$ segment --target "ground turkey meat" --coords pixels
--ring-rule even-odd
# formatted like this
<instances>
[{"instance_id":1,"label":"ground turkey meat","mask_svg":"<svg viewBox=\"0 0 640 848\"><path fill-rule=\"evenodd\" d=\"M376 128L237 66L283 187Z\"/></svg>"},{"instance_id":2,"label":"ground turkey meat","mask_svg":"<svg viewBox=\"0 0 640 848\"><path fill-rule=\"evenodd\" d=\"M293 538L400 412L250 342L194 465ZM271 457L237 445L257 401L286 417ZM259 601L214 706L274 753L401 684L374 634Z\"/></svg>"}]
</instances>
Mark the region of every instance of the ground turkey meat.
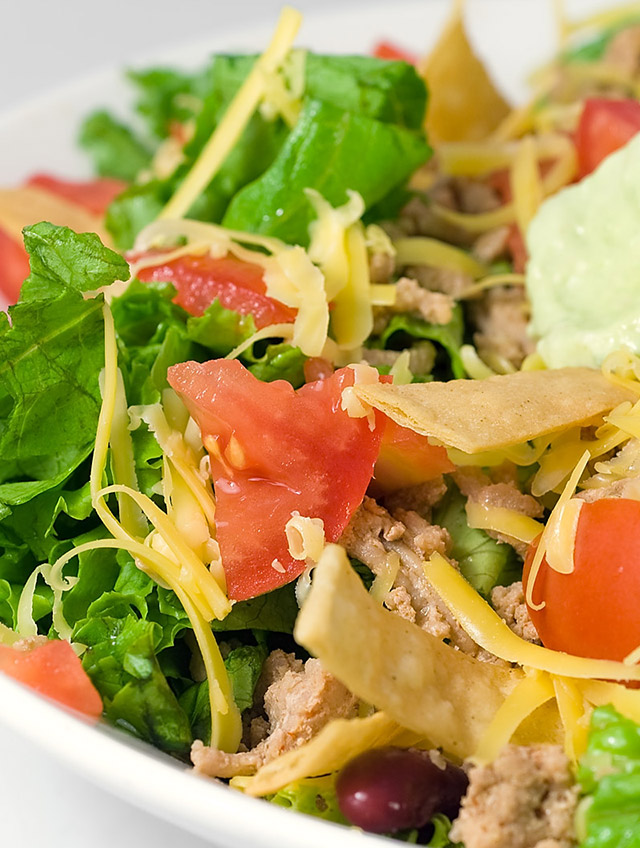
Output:
<instances>
[{"instance_id":1,"label":"ground turkey meat","mask_svg":"<svg viewBox=\"0 0 640 848\"><path fill-rule=\"evenodd\" d=\"M268 683L263 700L266 719L257 718L250 724L254 739L268 733L253 749L231 754L206 746L199 740L193 744L191 755L196 771L212 777L229 777L254 774L262 765L310 740L330 721L337 718L349 718L355 715L357 700L338 680L324 670L319 660L311 658L304 664L292 655L276 650L270 654L265 664L261 689Z\"/></svg>"},{"instance_id":2,"label":"ground turkey meat","mask_svg":"<svg viewBox=\"0 0 640 848\"><path fill-rule=\"evenodd\" d=\"M500 357L519 369L525 357L534 352L536 344L528 334L529 309L524 289L520 287L507 288L497 287L488 291L481 299L470 304L470 317L477 330L474 336L474 341L479 353L483 357Z\"/></svg>"},{"instance_id":3,"label":"ground turkey meat","mask_svg":"<svg viewBox=\"0 0 640 848\"><path fill-rule=\"evenodd\" d=\"M454 823L450 836L452 842L462 842L466 848L569 848L574 845L574 818L577 801L577 793L566 756L559 746L540 745L528 747L507 746L491 765L472 768L469 774L470 784L462 805L460 816Z\"/></svg>"},{"instance_id":4,"label":"ground turkey meat","mask_svg":"<svg viewBox=\"0 0 640 848\"><path fill-rule=\"evenodd\" d=\"M414 511L396 509L392 515L368 496L354 515L339 542L349 554L366 564L377 576L385 566L388 552L393 551L399 554L400 563L393 587L385 599L385 606L435 636L447 640L468 654L478 656L478 646L457 623L425 576L423 564L435 551L445 555L452 542L446 529L430 524Z\"/></svg>"},{"instance_id":5,"label":"ground turkey meat","mask_svg":"<svg viewBox=\"0 0 640 848\"><path fill-rule=\"evenodd\" d=\"M525 601L522 581L518 581L508 586L498 586L493 589L491 595L491 602L496 611L516 635L532 643L541 644L539 637L531 619Z\"/></svg>"}]
</instances>

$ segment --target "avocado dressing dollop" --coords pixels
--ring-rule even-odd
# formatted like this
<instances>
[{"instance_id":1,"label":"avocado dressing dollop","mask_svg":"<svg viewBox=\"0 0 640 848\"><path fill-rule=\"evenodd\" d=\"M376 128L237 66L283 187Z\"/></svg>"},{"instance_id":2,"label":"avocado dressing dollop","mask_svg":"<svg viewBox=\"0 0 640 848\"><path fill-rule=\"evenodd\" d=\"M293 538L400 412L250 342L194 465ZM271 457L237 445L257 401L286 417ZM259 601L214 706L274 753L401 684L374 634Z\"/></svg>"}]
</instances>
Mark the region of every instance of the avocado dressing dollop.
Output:
<instances>
[{"instance_id":1,"label":"avocado dressing dollop","mask_svg":"<svg viewBox=\"0 0 640 848\"><path fill-rule=\"evenodd\" d=\"M530 258L527 269L526 284L531 306L531 332L538 341L538 352L548 367L581 366L598 367L610 352L625 347L640 353L640 134L620 150L608 157L592 175L558 193L543 204L527 230L527 244Z\"/></svg>"}]
</instances>

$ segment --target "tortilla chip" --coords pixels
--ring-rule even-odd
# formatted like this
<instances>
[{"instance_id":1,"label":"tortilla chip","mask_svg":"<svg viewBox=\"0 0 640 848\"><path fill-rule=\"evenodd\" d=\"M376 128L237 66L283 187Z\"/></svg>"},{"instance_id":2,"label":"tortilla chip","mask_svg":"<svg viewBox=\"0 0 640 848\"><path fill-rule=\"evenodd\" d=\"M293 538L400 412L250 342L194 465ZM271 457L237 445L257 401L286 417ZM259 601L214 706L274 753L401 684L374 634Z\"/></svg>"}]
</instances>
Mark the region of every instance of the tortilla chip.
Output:
<instances>
[{"instance_id":1,"label":"tortilla chip","mask_svg":"<svg viewBox=\"0 0 640 848\"><path fill-rule=\"evenodd\" d=\"M432 438L445 445L472 454L524 443L532 439L571 427L592 422L624 401L636 402L637 397L607 380L599 371L586 368L562 368L564 369L523 372L497 376L484 380L458 380L396 386L389 384L364 385L353 388L358 397L384 413L400 425Z\"/></svg>"},{"instance_id":2,"label":"tortilla chip","mask_svg":"<svg viewBox=\"0 0 640 848\"><path fill-rule=\"evenodd\" d=\"M485 730L508 693L521 677L521 673L478 661L448 645L415 625L384 609L368 594L341 547L329 545L314 572L312 587L299 615L294 634L296 641L321 660L323 666L360 698L380 709L392 720L426 738L449 754L462 759L473 754Z\"/></svg>"},{"instance_id":3,"label":"tortilla chip","mask_svg":"<svg viewBox=\"0 0 640 848\"><path fill-rule=\"evenodd\" d=\"M22 244L22 228L43 221L47 221L55 225L66 226L79 233L86 232L96 233L107 247L112 245L112 240L104 226L101 217L64 198L34 186L25 186L11 189L0 189L0 229Z\"/></svg>"},{"instance_id":4,"label":"tortilla chip","mask_svg":"<svg viewBox=\"0 0 640 848\"><path fill-rule=\"evenodd\" d=\"M462 15L462 3L456 3L455 9L439 40L420 70L429 88L430 96L426 121L426 130L432 143L456 141L476 141L486 138L500 123L510 111L510 106L495 87L482 62L475 54L467 36Z\"/></svg>"},{"instance_id":5,"label":"tortilla chip","mask_svg":"<svg viewBox=\"0 0 640 848\"><path fill-rule=\"evenodd\" d=\"M403 747L414 746L423 739L420 735L404 729L381 711L367 718L339 719L332 721L316 736L304 745L281 756L262 767L254 777L243 779L243 789L248 795L259 796L273 793L290 783L304 778L328 774L339 770L354 757L367 750L388 745Z\"/></svg>"}]
</instances>

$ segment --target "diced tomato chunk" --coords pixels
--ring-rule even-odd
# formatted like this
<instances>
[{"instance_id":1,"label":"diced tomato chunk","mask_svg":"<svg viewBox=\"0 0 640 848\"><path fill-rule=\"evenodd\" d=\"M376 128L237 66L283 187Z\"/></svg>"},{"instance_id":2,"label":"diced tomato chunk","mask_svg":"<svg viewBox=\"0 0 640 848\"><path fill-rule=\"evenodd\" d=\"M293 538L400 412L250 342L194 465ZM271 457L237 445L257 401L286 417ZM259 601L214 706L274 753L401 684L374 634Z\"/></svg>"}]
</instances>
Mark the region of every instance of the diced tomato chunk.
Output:
<instances>
[{"instance_id":1,"label":"diced tomato chunk","mask_svg":"<svg viewBox=\"0 0 640 848\"><path fill-rule=\"evenodd\" d=\"M256 264L243 261L231 255L216 259L206 254L201 256L183 256L168 262L141 270L137 276L144 282L171 282L177 289L176 303L193 315L201 316L217 297L222 306L244 315L253 314L257 329L276 323L292 323L296 316L296 311L267 296L262 267ZM142 258L137 254L136 260Z\"/></svg>"},{"instance_id":2,"label":"diced tomato chunk","mask_svg":"<svg viewBox=\"0 0 640 848\"><path fill-rule=\"evenodd\" d=\"M0 671L51 699L67 707L94 719L98 719L102 715L103 707L100 696L82 667L81 662L67 641L52 640L27 650L21 650L6 646L0 646Z\"/></svg>"},{"instance_id":3,"label":"diced tomato chunk","mask_svg":"<svg viewBox=\"0 0 640 848\"><path fill-rule=\"evenodd\" d=\"M586 100L583 109L576 133L576 141L580 178L588 175L609 155L624 146L640 129L640 102L634 99L623 99L591 98Z\"/></svg>"},{"instance_id":4,"label":"diced tomato chunk","mask_svg":"<svg viewBox=\"0 0 640 848\"><path fill-rule=\"evenodd\" d=\"M64 198L80 206L97 215L104 215L111 202L126 188L127 184L119 180L108 178L100 178L88 181L72 181L60 179L46 174L36 174L28 179L27 185L37 187Z\"/></svg>"},{"instance_id":5,"label":"diced tomato chunk","mask_svg":"<svg viewBox=\"0 0 640 848\"><path fill-rule=\"evenodd\" d=\"M414 53L392 42L386 40L382 40L375 45L373 53L377 58L396 61L403 61L415 65L419 62L419 57Z\"/></svg>"},{"instance_id":6,"label":"diced tomato chunk","mask_svg":"<svg viewBox=\"0 0 640 848\"><path fill-rule=\"evenodd\" d=\"M388 492L429 481L454 470L455 466L450 460L444 447L431 444L428 438L398 424L391 419L387 419L379 454L374 471L374 477L376 488L383 492Z\"/></svg>"},{"instance_id":7,"label":"diced tomato chunk","mask_svg":"<svg viewBox=\"0 0 640 848\"><path fill-rule=\"evenodd\" d=\"M30 273L29 260L25 249L22 243L17 241L0 229L0 293L10 304L17 301L22 283Z\"/></svg>"},{"instance_id":8,"label":"diced tomato chunk","mask_svg":"<svg viewBox=\"0 0 640 848\"><path fill-rule=\"evenodd\" d=\"M211 469L216 495L216 533L231 599L240 600L259 595L292 581L303 572L306 563L291 556L284 528L295 511L304 517L322 519L326 540L336 542L362 500L373 473L384 425L384 417L376 412L372 429L367 418L352 418L341 407L343 389L353 384L354 372L348 367L295 391L287 381L260 382L237 361L217 360L202 364L190 361L169 368L168 379L200 427L211 461Z\"/></svg>"}]
</instances>

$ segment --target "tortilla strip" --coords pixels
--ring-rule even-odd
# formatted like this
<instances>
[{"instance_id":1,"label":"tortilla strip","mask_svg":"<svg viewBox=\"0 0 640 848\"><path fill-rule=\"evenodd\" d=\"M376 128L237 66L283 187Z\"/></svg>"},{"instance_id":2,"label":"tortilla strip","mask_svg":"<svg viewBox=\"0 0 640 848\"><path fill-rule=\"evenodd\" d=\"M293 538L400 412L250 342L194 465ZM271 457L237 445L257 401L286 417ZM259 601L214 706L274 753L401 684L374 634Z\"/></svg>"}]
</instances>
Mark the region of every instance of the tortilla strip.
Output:
<instances>
[{"instance_id":1,"label":"tortilla strip","mask_svg":"<svg viewBox=\"0 0 640 848\"><path fill-rule=\"evenodd\" d=\"M23 227L44 221L57 225L67 226L77 232L92 232L97 234L105 245L112 246L112 240L105 228L101 217L90 212L79 205L35 186L25 186L11 189L0 189L0 228L21 244Z\"/></svg>"},{"instance_id":2,"label":"tortilla strip","mask_svg":"<svg viewBox=\"0 0 640 848\"><path fill-rule=\"evenodd\" d=\"M609 381L597 370L585 368L564 368L553 370L520 372L492 377L485 380L458 380L405 385L378 384L354 386L354 391L359 398L384 413L400 425L432 438L445 445L472 454L524 443L532 439L574 426L589 423L625 401L635 402L637 397Z\"/></svg>"},{"instance_id":3,"label":"tortilla strip","mask_svg":"<svg viewBox=\"0 0 640 848\"><path fill-rule=\"evenodd\" d=\"M243 791L255 797L273 793L290 783L304 778L328 774L339 770L349 761L359 754L372 748L390 745L405 747L413 746L422 741L422 737L401 727L384 713L380 712L366 718L338 719L331 722L315 737L300 747L286 753L262 767L253 778L243 778Z\"/></svg>"},{"instance_id":4,"label":"tortilla strip","mask_svg":"<svg viewBox=\"0 0 640 848\"><path fill-rule=\"evenodd\" d=\"M415 625L380 607L368 593L351 567L344 550L336 545L328 545L315 570L311 589L298 617L294 635L297 642L321 660L323 666L340 680L357 696L380 709L399 724L430 740L449 754L462 758L473 754L485 730L507 695L521 677L521 673L478 661L456 650Z\"/></svg>"},{"instance_id":5,"label":"tortilla strip","mask_svg":"<svg viewBox=\"0 0 640 848\"><path fill-rule=\"evenodd\" d=\"M510 107L493 83L483 63L476 55L466 33L463 17L463 3L457 2L451 17L434 48L420 68L429 88L430 97L425 126L429 139L436 144L446 141L477 141L485 138L497 127L510 111Z\"/></svg>"}]
</instances>

